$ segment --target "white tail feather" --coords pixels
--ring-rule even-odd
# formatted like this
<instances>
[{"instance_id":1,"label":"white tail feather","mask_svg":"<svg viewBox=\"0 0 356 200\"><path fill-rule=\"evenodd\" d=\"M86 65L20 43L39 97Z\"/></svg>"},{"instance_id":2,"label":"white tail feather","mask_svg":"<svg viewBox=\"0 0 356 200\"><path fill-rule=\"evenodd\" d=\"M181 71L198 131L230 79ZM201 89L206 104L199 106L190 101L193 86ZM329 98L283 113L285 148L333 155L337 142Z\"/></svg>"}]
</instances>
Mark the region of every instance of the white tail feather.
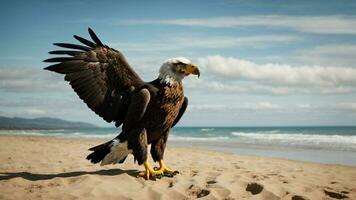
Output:
<instances>
[{"instance_id":1,"label":"white tail feather","mask_svg":"<svg viewBox=\"0 0 356 200\"><path fill-rule=\"evenodd\" d=\"M107 154L101 162L101 166L111 164L115 164L122 160L123 159L129 154L132 153L132 150L128 149L128 145L127 141L126 141L122 143L117 139L115 139L112 144L111 150L109 154Z\"/></svg>"}]
</instances>

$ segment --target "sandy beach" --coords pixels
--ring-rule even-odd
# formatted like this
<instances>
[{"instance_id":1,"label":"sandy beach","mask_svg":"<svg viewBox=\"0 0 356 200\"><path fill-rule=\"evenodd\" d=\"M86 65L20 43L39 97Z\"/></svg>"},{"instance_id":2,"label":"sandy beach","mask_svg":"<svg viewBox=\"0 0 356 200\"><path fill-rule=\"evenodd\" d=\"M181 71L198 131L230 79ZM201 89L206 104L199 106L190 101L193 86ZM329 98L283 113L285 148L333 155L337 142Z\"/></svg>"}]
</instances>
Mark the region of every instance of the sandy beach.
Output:
<instances>
[{"instance_id":1,"label":"sandy beach","mask_svg":"<svg viewBox=\"0 0 356 200\"><path fill-rule=\"evenodd\" d=\"M179 170L180 174L172 178L166 177L159 179L147 181L141 178L137 178L137 173L144 167L135 165L131 156L124 164L107 166L103 167L89 163L85 158L88 153L87 148L104 141L97 139L78 139L28 136L0 136L0 199L154 199L291 199L295 200L310 199L356 199L356 167L351 167L336 165L319 164L261 157L248 156L168 146L165 157L166 164L174 169Z\"/></svg>"}]
</instances>

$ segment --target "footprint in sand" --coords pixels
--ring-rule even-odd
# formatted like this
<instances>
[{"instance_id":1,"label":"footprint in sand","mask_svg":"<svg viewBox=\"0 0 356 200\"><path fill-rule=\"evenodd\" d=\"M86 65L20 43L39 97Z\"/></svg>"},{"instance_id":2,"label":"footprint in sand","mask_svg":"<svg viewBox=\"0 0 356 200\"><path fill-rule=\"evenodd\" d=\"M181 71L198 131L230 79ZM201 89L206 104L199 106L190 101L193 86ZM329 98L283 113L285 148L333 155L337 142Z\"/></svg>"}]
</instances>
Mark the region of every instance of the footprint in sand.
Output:
<instances>
[{"instance_id":1,"label":"footprint in sand","mask_svg":"<svg viewBox=\"0 0 356 200\"><path fill-rule=\"evenodd\" d=\"M214 177L214 179L207 179L206 184L206 188L209 188L213 194L217 195L222 199L227 200L225 199L230 197L229 196L231 193L232 192L228 189L218 184L216 184L217 182Z\"/></svg>"},{"instance_id":2,"label":"footprint in sand","mask_svg":"<svg viewBox=\"0 0 356 200\"><path fill-rule=\"evenodd\" d=\"M191 173L191 175L189 176L193 177L197 175L198 173L198 171L194 170L192 170Z\"/></svg>"},{"instance_id":3,"label":"footprint in sand","mask_svg":"<svg viewBox=\"0 0 356 200\"><path fill-rule=\"evenodd\" d=\"M206 182L208 186L209 185L214 184L217 182L214 180L210 180Z\"/></svg>"},{"instance_id":4,"label":"footprint in sand","mask_svg":"<svg viewBox=\"0 0 356 200\"><path fill-rule=\"evenodd\" d=\"M261 193L264 188L263 185L256 183L249 183L246 188L246 191L250 192L252 195L256 195L260 193Z\"/></svg>"},{"instance_id":5,"label":"footprint in sand","mask_svg":"<svg viewBox=\"0 0 356 200\"><path fill-rule=\"evenodd\" d=\"M213 184L217 183L216 179L218 179L216 178L222 174L218 173L210 172L212 173L208 173L208 177L206 179L206 183L207 187L212 184Z\"/></svg>"},{"instance_id":6,"label":"footprint in sand","mask_svg":"<svg viewBox=\"0 0 356 200\"><path fill-rule=\"evenodd\" d=\"M241 169L241 167L237 165L235 165L235 169Z\"/></svg>"},{"instance_id":7,"label":"footprint in sand","mask_svg":"<svg viewBox=\"0 0 356 200\"><path fill-rule=\"evenodd\" d=\"M348 194L348 192L347 191L337 192L325 188L324 191L324 193L328 196L332 198L339 199L344 199L348 198L348 196L344 194Z\"/></svg>"},{"instance_id":8,"label":"footprint in sand","mask_svg":"<svg viewBox=\"0 0 356 200\"><path fill-rule=\"evenodd\" d=\"M265 179L265 177L263 176L253 175L250 177L256 181L260 181Z\"/></svg>"},{"instance_id":9,"label":"footprint in sand","mask_svg":"<svg viewBox=\"0 0 356 200\"><path fill-rule=\"evenodd\" d=\"M210 194L210 191L205 189L203 189L198 186L191 184L193 185L190 185L186 191L188 195L193 196L196 198L201 198L206 196Z\"/></svg>"},{"instance_id":10,"label":"footprint in sand","mask_svg":"<svg viewBox=\"0 0 356 200\"><path fill-rule=\"evenodd\" d=\"M168 188L172 188L174 185L173 181L170 181L168 187Z\"/></svg>"},{"instance_id":11,"label":"footprint in sand","mask_svg":"<svg viewBox=\"0 0 356 200\"><path fill-rule=\"evenodd\" d=\"M294 200L307 200L309 199L302 196L298 195L294 195L294 197L293 195L291 199Z\"/></svg>"}]
</instances>

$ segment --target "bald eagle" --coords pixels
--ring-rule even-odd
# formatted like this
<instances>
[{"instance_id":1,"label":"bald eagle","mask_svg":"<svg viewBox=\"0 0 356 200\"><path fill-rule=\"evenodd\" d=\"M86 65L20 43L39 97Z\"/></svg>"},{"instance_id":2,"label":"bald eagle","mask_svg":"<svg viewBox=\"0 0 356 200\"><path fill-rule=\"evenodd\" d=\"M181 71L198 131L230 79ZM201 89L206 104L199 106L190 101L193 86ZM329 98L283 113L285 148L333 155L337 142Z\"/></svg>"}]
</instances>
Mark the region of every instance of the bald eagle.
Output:
<instances>
[{"instance_id":1,"label":"bald eagle","mask_svg":"<svg viewBox=\"0 0 356 200\"><path fill-rule=\"evenodd\" d=\"M128 63L122 53L102 43L90 27L88 31L92 41L74 35L75 39L85 45L62 43L54 43L54 45L67 49L63 50L50 51L49 54L68 55L64 57L55 57L43 61L45 62L56 63L43 69L66 75L64 78L88 107L107 122L115 122L116 127L122 126L120 134L112 140L89 149L93 152L86 157L93 163L101 163L101 165L123 163L128 155L132 154L139 165L144 165L145 169L138 175L147 179L152 177L164 175L171 176L175 175L177 171L172 170L165 165L163 161L164 152L170 129L176 125L186 110L189 101L184 95L182 82L183 78L191 74L201 76L198 67L189 60L182 57L169 59L163 63L159 70L158 78L150 82L144 82ZM160 168L152 168L148 161L148 147L151 143L150 153L154 161L159 162Z\"/></svg>"}]
</instances>

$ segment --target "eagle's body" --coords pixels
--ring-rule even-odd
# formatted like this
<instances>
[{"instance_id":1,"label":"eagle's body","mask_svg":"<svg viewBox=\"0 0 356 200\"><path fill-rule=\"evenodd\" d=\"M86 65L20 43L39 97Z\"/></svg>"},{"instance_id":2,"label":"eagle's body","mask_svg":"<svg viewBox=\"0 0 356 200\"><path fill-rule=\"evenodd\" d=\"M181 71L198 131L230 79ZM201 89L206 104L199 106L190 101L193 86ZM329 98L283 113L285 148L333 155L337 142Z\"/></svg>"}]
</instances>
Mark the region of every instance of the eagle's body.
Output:
<instances>
[{"instance_id":1,"label":"eagle's body","mask_svg":"<svg viewBox=\"0 0 356 200\"><path fill-rule=\"evenodd\" d=\"M177 83L173 85L167 85L166 83L162 83L157 79L149 84L147 89L150 93L151 98L146 110L145 114L142 119L142 124L138 124L138 126L141 126L146 129L147 133L148 143L151 143L156 140L163 136L171 127L176 119L182 104L184 100L183 87L181 82Z\"/></svg>"},{"instance_id":2,"label":"eagle's body","mask_svg":"<svg viewBox=\"0 0 356 200\"><path fill-rule=\"evenodd\" d=\"M102 165L120 163L124 162L127 155L132 153L139 164L144 164L146 169L141 175L148 178L152 175L165 173L174 174L172 170L166 167L163 162L163 155L170 129L180 120L188 105L188 99L184 96L182 79L189 74L195 74L199 76L199 69L184 58L169 59L161 66L158 78L150 82L144 82L129 65L123 55L118 51L102 44L93 31L88 29L94 43L78 36L73 36L87 46L62 43L54 43L58 46L82 51L69 51L65 50L49 52L53 54L65 54L73 57L58 57L45 60L47 62L60 62L45 69L65 74L65 78L83 101L87 104L89 108L108 122L114 122L117 127L122 126L122 131L115 139L89 149L95 151L86 158L94 163L101 162ZM153 170L147 161L147 144L151 144L151 154L154 160L160 162L160 170Z\"/></svg>"},{"instance_id":3,"label":"eagle's body","mask_svg":"<svg viewBox=\"0 0 356 200\"><path fill-rule=\"evenodd\" d=\"M168 136L170 128L172 127L178 115L184 101L184 97L182 83L180 82L170 85L163 82L159 79L145 84L136 92L147 91L150 97L145 113L140 121L132 123L134 121L128 117L123 124L123 132L117 137L121 141L128 141L128 147L135 147L139 143L143 144L144 147L142 151L148 146L144 143L151 144L151 151L154 161L158 161L163 158L164 149ZM135 157L140 165L147 159L146 154L142 154L142 158L139 151ZM141 137L140 134L147 135ZM137 134L137 138L132 136ZM128 112L133 112L135 111L128 110ZM147 141L141 141L146 139L147 137ZM136 107L132 108L136 110ZM133 153L135 154L135 149Z\"/></svg>"}]
</instances>

